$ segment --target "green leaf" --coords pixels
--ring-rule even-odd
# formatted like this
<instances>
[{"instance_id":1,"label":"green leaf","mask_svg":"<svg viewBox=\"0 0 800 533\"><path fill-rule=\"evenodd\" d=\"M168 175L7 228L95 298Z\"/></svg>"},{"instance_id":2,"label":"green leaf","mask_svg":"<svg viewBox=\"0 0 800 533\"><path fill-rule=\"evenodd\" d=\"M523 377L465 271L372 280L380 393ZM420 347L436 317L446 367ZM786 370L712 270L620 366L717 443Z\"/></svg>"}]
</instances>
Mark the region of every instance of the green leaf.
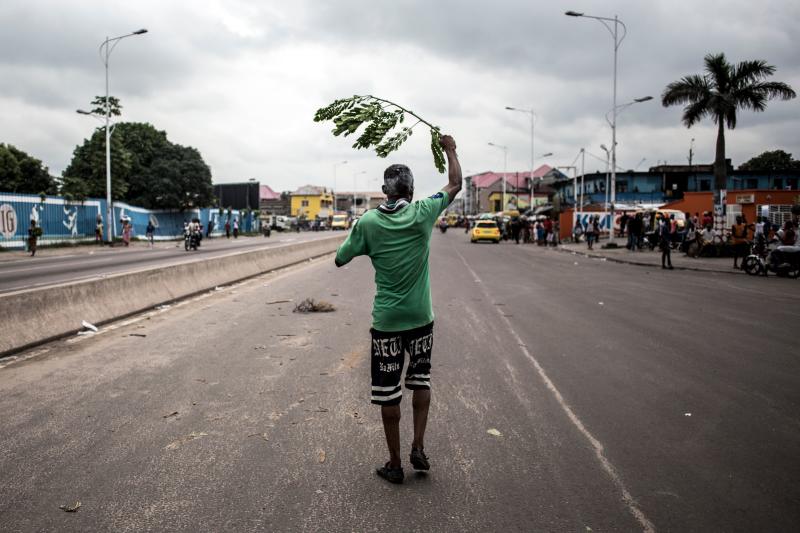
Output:
<instances>
[{"instance_id":1,"label":"green leaf","mask_svg":"<svg viewBox=\"0 0 800 533\"><path fill-rule=\"evenodd\" d=\"M431 135L431 149L436 167L440 173L445 172L445 159L440 143L441 133L439 128L424 120L412 111L387 100L369 95L355 95L350 98L338 99L327 106L317 110L314 117L315 122L333 121L334 125L332 132L334 136L349 136L365 125L364 129L352 146L357 149L374 147L376 154L384 158L397 149L410 137L415 126L422 123L429 127ZM419 120L411 127L403 126L399 131L391 132L405 122L406 114L411 115Z\"/></svg>"}]
</instances>

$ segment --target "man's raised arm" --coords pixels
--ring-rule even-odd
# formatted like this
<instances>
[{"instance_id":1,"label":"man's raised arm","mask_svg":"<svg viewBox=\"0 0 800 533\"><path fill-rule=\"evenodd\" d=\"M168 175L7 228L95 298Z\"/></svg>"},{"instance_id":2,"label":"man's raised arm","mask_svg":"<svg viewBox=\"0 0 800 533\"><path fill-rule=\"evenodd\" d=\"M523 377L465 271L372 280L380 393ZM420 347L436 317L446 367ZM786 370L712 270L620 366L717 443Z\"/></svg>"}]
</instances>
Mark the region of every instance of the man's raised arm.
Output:
<instances>
[{"instance_id":1,"label":"man's raised arm","mask_svg":"<svg viewBox=\"0 0 800 533\"><path fill-rule=\"evenodd\" d=\"M462 189L462 170L456 152L456 144L452 136L445 135L440 138L440 143L447 158L448 162L448 184L441 190L448 194L448 201L452 202L455 197Z\"/></svg>"}]
</instances>

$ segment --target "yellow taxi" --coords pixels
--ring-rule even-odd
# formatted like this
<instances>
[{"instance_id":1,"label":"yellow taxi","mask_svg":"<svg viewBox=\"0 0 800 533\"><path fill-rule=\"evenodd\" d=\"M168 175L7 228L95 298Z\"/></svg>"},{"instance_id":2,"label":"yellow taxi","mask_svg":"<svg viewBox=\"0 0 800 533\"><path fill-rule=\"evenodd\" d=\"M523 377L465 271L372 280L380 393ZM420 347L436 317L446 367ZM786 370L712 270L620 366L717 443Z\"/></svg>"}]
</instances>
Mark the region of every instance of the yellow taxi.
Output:
<instances>
[{"instance_id":1,"label":"yellow taxi","mask_svg":"<svg viewBox=\"0 0 800 533\"><path fill-rule=\"evenodd\" d=\"M500 231L495 220L478 220L475 226L472 230L470 239L472 243L475 243L482 240L492 241L499 244L501 238Z\"/></svg>"}]
</instances>

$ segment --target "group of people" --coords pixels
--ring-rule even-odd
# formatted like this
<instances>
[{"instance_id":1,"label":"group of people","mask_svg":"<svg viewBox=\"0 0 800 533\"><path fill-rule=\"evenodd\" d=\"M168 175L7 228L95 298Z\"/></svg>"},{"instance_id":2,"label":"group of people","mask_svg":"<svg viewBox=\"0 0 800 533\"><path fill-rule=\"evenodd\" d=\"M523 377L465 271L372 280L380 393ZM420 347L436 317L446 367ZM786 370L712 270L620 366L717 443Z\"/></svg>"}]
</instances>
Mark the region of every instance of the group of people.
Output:
<instances>
[{"instance_id":1,"label":"group of people","mask_svg":"<svg viewBox=\"0 0 800 533\"><path fill-rule=\"evenodd\" d=\"M556 246L559 242L559 221L546 217L541 217L537 220L534 216L516 215L508 218L497 216L493 218L499 228L502 240L513 240L517 245L521 242L526 244L535 243L541 246ZM464 227L467 234L477 221L470 221L469 219L460 217L456 225Z\"/></svg>"}]
</instances>

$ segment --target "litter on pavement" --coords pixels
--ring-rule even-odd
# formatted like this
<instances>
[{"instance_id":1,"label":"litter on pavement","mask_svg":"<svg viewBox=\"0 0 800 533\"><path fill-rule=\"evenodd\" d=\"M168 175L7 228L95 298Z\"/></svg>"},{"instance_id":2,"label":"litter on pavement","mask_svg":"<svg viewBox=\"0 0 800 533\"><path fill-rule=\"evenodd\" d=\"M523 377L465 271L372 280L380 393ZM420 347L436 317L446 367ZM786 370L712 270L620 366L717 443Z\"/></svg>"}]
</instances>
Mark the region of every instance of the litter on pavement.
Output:
<instances>
[{"instance_id":1,"label":"litter on pavement","mask_svg":"<svg viewBox=\"0 0 800 533\"><path fill-rule=\"evenodd\" d=\"M488 434L497 437L501 437L502 435L502 433L498 430L494 428L490 428L492 429L488 429L487 432Z\"/></svg>"},{"instance_id":2,"label":"litter on pavement","mask_svg":"<svg viewBox=\"0 0 800 533\"><path fill-rule=\"evenodd\" d=\"M293 312L298 313L327 312L331 312L335 311L335 307L330 303L323 301L316 301L310 298L307 298L295 306Z\"/></svg>"}]
</instances>

